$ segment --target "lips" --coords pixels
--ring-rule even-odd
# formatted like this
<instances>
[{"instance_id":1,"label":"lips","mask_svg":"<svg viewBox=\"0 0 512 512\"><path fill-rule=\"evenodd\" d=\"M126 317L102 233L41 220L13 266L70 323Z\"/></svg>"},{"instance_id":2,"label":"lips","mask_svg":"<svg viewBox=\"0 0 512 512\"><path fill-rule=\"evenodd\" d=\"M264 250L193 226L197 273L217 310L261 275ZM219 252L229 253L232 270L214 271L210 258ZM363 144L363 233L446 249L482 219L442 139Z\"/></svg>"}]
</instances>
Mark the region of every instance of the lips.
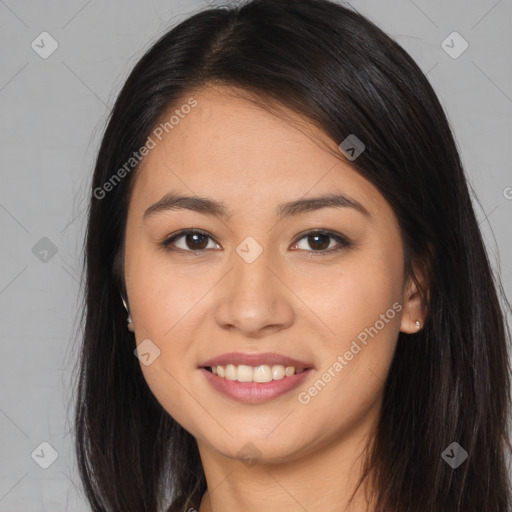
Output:
<instances>
[{"instance_id":1,"label":"lips","mask_svg":"<svg viewBox=\"0 0 512 512\"><path fill-rule=\"evenodd\" d=\"M223 354L203 362L198 366L201 368L209 368L213 366L225 366L229 364L236 365L245 365L254 367L262 365L273 365L294 366L297 370L308 369L314 369L314 364L306 362L280 354L268 352L259 354L255 353L247 353L233 352Z\"/></svg>"},{"instance_id":2,"label":"lips","mask_svg":"<svg viewBox=\"0 0 512 512\"><path fill-rule=\"evenodd\" d=\"M314 370L312 369L305 370L300 373L285 377L281 379L263 383L251 382L240 382L236 380L228 380L212 373L205 368L201 368L200 371L204 379L215 390L222 395L238 402L249 404L260 404L274 400L288 395L288 399L292 399L291 392L306 381L313 374Z\"/></svg>"}]
</instances>

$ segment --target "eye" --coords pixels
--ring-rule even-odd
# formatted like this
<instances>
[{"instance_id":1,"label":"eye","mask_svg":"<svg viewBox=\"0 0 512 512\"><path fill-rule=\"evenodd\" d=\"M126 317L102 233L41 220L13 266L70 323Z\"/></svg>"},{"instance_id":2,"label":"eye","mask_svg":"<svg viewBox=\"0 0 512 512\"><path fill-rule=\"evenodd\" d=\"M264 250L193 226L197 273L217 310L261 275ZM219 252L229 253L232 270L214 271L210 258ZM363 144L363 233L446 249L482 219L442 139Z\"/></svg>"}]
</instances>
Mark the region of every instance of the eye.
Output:
<instances>
[{"instance_id":1,"label":"eye","mask_svg":"<svg viewBox=\"0 0 512 512\"><path fill-rule=\"evenodd\" d=\"M316 230L304 234L298 241L306 239L306 242L313 250L304 249L299 247L299 249L311 253L311 256L319 256L329 254L350 246L350 243L346 237L334 232L322 230ZM199 230L182 230L160 243L167 251L179 251L197 253L203 252L207 249L213 247L208 247L208 239L213 240L207 233ZM332 239L339 244L332 246L331 243ZM181 248L176 242L182 239ZM299 243L296 241L292 247L298 247Z\"/></svg>"},{"instance_id":2,"label":"eye","mask_svg":"<svg viewBox=\"0 0 512 512\"><path fill-rule=\"evenodd\" d=\"M165 240L162 244L166 249L171 251L176 250L181 250L187 252L201 251L208 248L208 244L204 242L208 240L208 239L213 240L210 236L203 232L198 230L183 230L176 234ZM171 247L171 245L178 245L174 242L183 238L183 242L181 247L177 246L177 248Z\"/></svg>"},{"instance_id":3,"label":"eye","mask_svg":"<svg viewBox=\"0 0 512 512\"><path fill-rule=\"evenodd\" d=\"M313 249L313 251L298 247L301 249L312 254L309 256L319 256L332 253L340 250L350 245L350 242L342 235L328 231L317 230L307 233L300 238L299 241L305 239L307 245ZM339 244L332 246L329 239L336 241ZM293 247L297 247L300 243L296 242Z\"/></svg>"}]
</instances>

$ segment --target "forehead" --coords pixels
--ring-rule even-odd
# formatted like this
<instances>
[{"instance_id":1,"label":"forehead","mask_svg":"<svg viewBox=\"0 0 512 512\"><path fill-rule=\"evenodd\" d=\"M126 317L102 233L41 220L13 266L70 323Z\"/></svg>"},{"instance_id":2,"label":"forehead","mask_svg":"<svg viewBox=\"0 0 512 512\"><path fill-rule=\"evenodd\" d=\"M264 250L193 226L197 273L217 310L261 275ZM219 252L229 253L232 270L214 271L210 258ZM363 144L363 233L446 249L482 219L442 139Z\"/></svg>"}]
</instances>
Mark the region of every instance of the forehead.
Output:
<instances>
[{"instance_id":1,"label":"forehead","mask_svg":"<svg viewBox=\"0 0 512 512\"><path fill-rule=\"evenodd\" d=\"M266 104L242 91L222 86L213 86L196 91L193 96L197 103L168 133L164 133L157 152L152 152L153 156L173 158L185 158L189 161L209 159L214 163L222 163L222 167L234 167L249 166L248 155L256 162L281 160L285 158L291 162L295 162L306 155L316 156L323 151L330 151L339 154L336 144L301 115L275 102ZM170 111L180 110L180 105L184 105L186 101L185 97L174 105ZM237 157L242 157L244 161L236 162ZM162 119L170 119L167 112Z\"/></svg>"},{"instance_id":2,"label":"forehead","mask_svg":"<svg viewBox=\"0 0 512 512\"><path fill-rule=\"evenodd\" d=\"M198 103L186 115L182 113L177 124L163 132L160 140L153 136L156 145L144 158L137 172L137 178L132 197L134 201L146 204L156 201L172 189L190 195L207 193L229 203L239 200L245 204L260 197L282 199L298 198L307 194L341 191L364 198L368 209L381 207L383 199L375 187L339 157L338 145L310 122L282 105L270 112L231 89L217 86L202 89L184 97L182 101L175 104L161 119L166 120L191 97Z\"/></svg>"}]
</instances>

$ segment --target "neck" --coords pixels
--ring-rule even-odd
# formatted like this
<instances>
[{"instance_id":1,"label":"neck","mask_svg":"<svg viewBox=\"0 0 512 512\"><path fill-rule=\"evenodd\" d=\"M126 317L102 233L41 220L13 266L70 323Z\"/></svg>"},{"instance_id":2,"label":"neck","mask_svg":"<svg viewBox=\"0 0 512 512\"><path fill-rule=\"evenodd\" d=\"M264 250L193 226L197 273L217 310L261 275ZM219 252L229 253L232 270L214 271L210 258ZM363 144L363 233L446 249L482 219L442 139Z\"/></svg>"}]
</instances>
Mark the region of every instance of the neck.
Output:
<instances>
[{"instance_id":1,"label":"neck","mask_svg":"<svg viewBox=\"0 0 512 512\"><path fill-rule=\"evenodd\" d=\"M257 464L249 465L243 461L223 456L198 440L198 445L205 473L208 488L203 496L198 512L219 512L225 510L242 510L249 512L292 510L313 512L368 511L373 500L367 477L355 493L354 493L363 469L364 448L370 434L367 430L366 435L356 432L342 440L328 440L322 445L311 446L309 451L301 450L300 456L288 457L286 461L269 461L263 458ZM355 496L350 503L353 492Z\"/></svg>"}]
</instances>

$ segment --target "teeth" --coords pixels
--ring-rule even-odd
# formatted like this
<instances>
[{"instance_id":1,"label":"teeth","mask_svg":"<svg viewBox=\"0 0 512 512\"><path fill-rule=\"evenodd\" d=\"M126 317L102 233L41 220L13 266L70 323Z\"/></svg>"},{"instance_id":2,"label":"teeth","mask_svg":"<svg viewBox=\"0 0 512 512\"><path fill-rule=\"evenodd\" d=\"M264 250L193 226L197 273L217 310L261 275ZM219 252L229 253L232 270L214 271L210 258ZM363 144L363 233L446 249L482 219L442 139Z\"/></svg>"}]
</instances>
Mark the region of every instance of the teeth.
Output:
<instances>
[{"instance_id":1,"label":"teeth","mask_svg":"<svg viewBox=\"0 0 512 512\"><path fill-rule=\"evenodd\" d=\"M228 364L225 369L225 378L228 380L237 380L237 369L235 365L229 364Z\"/></svg>"},{"instance_id":2,"label":"teeth","mask_svg":"<svg viewBox=\"0 0 512 512\"><path fill-rule=\"evenodd\" d=\"M297 373L302 373L305 369L297 370L293 366L275 365L260 365L256 367L252 367L247 365L237 365L230 364L223 366L217 366L211 367L212 373L228 380L236 380L240 382L250 382L265 383L274 380L279 380L285 377L289 377Z\"/></svg>"},{"instance_id":3,"label":"teeth","mask_svg":"<svg viewBox=\"0 0 512 512\"><path fill-rule=\"evenodd\" d=\"M285 367L281 365L276 365L272 367L272 377L275 381L276 380L282 379L285 375Z\"/></svg>"}]
</instances>

